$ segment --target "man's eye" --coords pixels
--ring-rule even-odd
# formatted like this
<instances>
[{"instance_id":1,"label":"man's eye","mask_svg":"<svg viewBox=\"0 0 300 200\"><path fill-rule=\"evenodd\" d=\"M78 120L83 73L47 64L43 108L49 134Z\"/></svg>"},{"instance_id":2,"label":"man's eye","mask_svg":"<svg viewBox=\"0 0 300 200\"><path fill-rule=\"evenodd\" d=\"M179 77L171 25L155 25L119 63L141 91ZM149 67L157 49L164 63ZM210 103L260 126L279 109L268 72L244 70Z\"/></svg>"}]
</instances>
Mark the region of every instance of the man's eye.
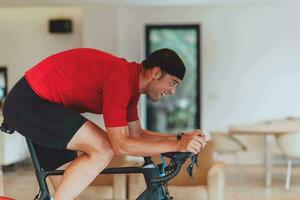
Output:
<instances>
[{"instance_id":1,"label":"man's eye","mask_svg":"<svg viewBox=\"0 0 300 200\"><path fill-rule=\"evenodd\" d=\"M176 86L178 84L174 81L172 81L171 84L171 86Z\"/></svg>"}]
</instances>

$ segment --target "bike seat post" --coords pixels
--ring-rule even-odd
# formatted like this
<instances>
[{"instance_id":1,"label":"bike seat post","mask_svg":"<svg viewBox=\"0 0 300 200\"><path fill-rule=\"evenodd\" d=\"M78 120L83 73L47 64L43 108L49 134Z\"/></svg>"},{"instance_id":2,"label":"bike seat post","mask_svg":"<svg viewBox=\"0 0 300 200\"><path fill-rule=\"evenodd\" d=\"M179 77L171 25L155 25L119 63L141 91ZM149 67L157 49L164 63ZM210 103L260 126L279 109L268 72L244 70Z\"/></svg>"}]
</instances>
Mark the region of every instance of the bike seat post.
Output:
<instances>
[{"instance_id":1,"label":"bike seat post","mask_svg":"<svg viewBox=\"0 0 300 200\"><path fill-rule=\"evenodd\" d=\"M148 165L153 163L153 160L152 162L151 157L144 157L144 165Z\"/></svg>"},{"instance_id":2,"label":"bike seat post","mask_svg":"<svg viewBox=\"0 0 300 200\"><path fill-rule=\"evenodd\" d=\"M50 200L50 195L49 190L47 185L46 180L47 175L43 171L38 160L37 154L36 153L32 142L30 139L26 138L26 140L31 157L35 171L38 183L40 188L41 194L39 198L39 200Z\"/></svg>"}]
</instances>

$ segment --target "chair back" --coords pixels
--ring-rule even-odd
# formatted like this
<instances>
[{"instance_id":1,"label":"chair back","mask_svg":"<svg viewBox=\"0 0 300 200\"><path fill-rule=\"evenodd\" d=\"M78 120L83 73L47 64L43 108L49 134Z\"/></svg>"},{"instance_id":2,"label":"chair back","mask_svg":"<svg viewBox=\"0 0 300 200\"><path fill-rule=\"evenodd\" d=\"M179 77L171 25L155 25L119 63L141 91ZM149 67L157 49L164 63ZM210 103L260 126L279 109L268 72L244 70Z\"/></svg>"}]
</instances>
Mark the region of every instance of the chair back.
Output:
<instances>
[{"instance_id":1,"label":"chair back","mask_svg":"<svg viewBox=\"0 0 300 200\"><path fill-rule=\"evenodd\" d=\"M225 132L211 132L212 138L214 142L215 146L215 150L219 153L233 153L246 150L246 146L243 144L237 139L231 135Z\"/></svg>"},{"instance_id":2,"label":"chair back","mask_svg":"<svg viewBox=\"0 0 300 200\"><path fill-rule=\"evenodd\" d=\"M300 132L296 132L294 133L289 133L278 136L277 140L278 144L278 145L284 154L285 156L293 158L300 158Z\"/></svg>"}]
</instances>

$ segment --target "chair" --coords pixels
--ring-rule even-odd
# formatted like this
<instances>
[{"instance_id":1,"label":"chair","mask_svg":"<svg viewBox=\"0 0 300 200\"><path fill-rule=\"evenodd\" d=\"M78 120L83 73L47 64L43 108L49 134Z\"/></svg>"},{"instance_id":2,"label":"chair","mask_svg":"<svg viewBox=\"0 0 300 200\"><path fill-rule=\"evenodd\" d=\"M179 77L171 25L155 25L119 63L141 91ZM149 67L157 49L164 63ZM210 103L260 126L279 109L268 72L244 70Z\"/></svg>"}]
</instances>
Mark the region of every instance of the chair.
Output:
<instances>
[{"instance_id":1,"label":"chair","mask_svg":"<svg viewBox=\"0 0 300 200\"><path fill-rule=\"evenodd\" d=\"M194 167L193 178L188 175L186 169L189 163L190 162L186 162L182 168L181 172L173 179L168 183L168 186L171 196L178 200L186 199L191 200L224 200L224 191L225 179L224 164L221 162L213 162L213 144L210 140L204 149L198 155L198 161L199 167ZM142 175L138 174L129 174L128 181L128 195L130 200L136 199L141 192L146 188L144 179ZM160 156L155 156L151 158L157 162L155 163L160 163Z\"/></svg>"},{"instance_id":2,"label":"chair","mask_svg":"<svg viewBox=\"0 0 300 200\"><path fill-rule=\"evenodd\" d=\"M233 136L225 132L221 132L213 131L212 133L211 131L212 139L213 139L216 152L218 155L227 154L231 154L235 156L236 163L238 164L238 152L246 151L247 150L246 146Z\"/></svg>"},{"instance_id":3,"label":"chair","mask_svg":"<svg viewBox=\"0 0 300 200\"><path fill-rule=\"evenodd\" d=\"M288 162L287 163L287 171L285 185L285 190L289 190L290 186L291 175L292 161L296 159L300 159L300 132L294 132L296 133L291 133L280 135L277 137L277 141L278 145L282 151Z\"/></svg>"}]
</instances>

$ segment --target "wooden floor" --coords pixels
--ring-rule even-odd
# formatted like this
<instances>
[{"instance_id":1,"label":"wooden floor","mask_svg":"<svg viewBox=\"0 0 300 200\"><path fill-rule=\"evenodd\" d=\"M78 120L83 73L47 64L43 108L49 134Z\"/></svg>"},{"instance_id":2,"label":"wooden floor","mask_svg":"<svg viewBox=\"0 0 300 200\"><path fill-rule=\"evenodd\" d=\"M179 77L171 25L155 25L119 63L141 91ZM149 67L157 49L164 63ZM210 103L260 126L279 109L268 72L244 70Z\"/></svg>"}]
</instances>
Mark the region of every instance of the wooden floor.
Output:
<instances>
[{"instance_id":1,"label":"wooden floor","mask_svg":"<svg viewBox=\"0 0 300 200\"><path fill-rule=\"evenodd\" d=\"M282 167L279 166L273 167L273 176L272 187L268 188L264 187L264 168L261 166L244 166L236 167L230 166L232 167L226 166L226 186L225 199L228 200L300 200L300 166L293 167L293 176L291 182L291 186L289 191L284 191L284 187L286 172L286 167L282 166Z\"/></svg>"},{"instance_id":2,"label":"wooden floor","mask_svg":"<svg viewBox=\"0 0 300 200\"><path fill-rule=\"evenodd\" d=\"M293 176L291 184L291 188L288 192L284 190L285 171L285 167L274 167L273 172L273 186L269 188L264 187L264 171L262 166L226 166L226 185L225 200L300 200L300 167L293 167ZM5 184L4 185L5 195L8 196L13 197L18 200L32 200L35 194L36 189L35 178L31 166L26 163L24 164L19 164L16 166L5 170L4 177ZM96 196L97 192L94 188L90 188L82 194L80 199L87 200L97 199Z\"/></svg>"}]
</instances>

